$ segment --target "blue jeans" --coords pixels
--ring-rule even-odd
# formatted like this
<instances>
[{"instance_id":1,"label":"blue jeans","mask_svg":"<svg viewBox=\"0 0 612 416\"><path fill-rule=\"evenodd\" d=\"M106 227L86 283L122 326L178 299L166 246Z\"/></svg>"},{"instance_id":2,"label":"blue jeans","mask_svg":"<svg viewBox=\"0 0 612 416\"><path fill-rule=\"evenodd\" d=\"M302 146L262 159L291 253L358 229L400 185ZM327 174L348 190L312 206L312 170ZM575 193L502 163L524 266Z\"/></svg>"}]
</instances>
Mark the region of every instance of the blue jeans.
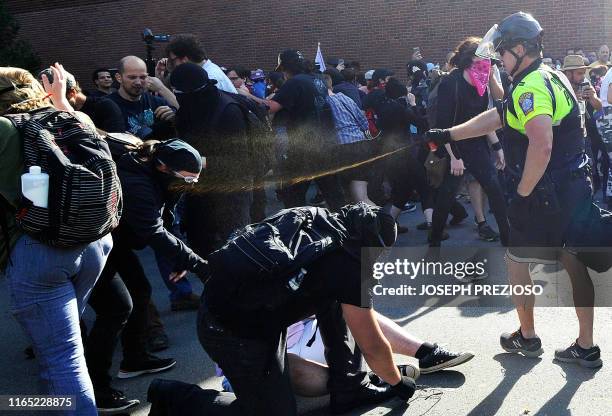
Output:
<instances>
[{"instance_id":1,"label":"blue jeans","mask_svg":"<svg viewBox=\"0 0 612 416\"><path fill-rule=\"evenodd\" d=\"M72 248L56 248L48 246L24 234L18 241L11 253L11 262L6 272L11 298L11 312L30 338L38 361L43 394L76 396L76 412L70 411L58 414L96 415L97 413L92 385L86 365L79 324L79 319L87 303L88 298L103 268L112 246L112 237L108 235L101 239L92 243Z\"/></svg>"}]
</instances>

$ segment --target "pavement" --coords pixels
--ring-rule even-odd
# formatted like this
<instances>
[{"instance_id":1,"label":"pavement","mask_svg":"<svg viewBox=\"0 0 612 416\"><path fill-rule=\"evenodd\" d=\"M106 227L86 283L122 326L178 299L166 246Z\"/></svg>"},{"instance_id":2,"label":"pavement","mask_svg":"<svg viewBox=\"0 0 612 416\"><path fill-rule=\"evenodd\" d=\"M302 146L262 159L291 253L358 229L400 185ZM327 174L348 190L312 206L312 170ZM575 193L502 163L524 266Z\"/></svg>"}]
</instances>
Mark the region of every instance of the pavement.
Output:
<instances>
[{"instance_id":1,"label":"pavement","mask_svg":"<svg viewBox=\"0 0 612 416\"><path fill-rule=\"evenodd\" d=\"M430 342L438 342L451 350L472 351L476 357L462 366L418 378L419 389L407 405L396 399L375 408L358 409L349 415L371 415L486 416L491 415L514 416L612 416L612 396L609 392L612 376L609 366L612 360L612 308L600 307L596 309L595 340L602 348L603 367L597 370L585 369L574 365L553 363L554 348L567 347L577 336L577 321L572 307L541 307L536 310L537 331L542 339L545 352L539 359L529 359L506 353L500 348L498 341L501 332L517 330L518 322L512 307L507 302L495 306L466 302L461 306L445 306L441 303L413 301L403 297L380 297L375 299L375 309L391 318L412 334ZM130 415L136 416L147 415L149 406L146 400L146 390L151 380L158 377L198 384L202 387L220 389L220 379L215 376L214 367L196 338L196 312L171 312L167 294L149 250L143 250L140 255L154 289L153 295L170 339L170 348L158 355L177 358L176 368L163 374L143 376L126 380L114 379L113 386L124 391L128 397L140 399L141 403ZM0 378L0 394L37 394L37 366L35 360L26 360L23 350L29 343L8 311L9 297L5 279L0 280L0 364L3 374ZM493 247L500 244L478 241L473 223L467 219L463 224L447 229L452 236L445 246ZM423 220L420 211L402 214L399 221L411 230L401 235L397 245L402 247L423 246L426 242L426 232L416 230L416 225ZM298 398L300 414L312 416L327 415L328 397L313 399ZM501 282L506 280L503 270L493 270L488 279ZM416 362L412 357L396 356L397 363ZM611 280L606 276L597 276L593 279L605 286ZM121 353L117 351L112 372L116 374ZM202 285L193 276L190 280L199 292ZM92 323L93 315L89 309L85 315L86 323Z\"/></svg>"}]
</instances>

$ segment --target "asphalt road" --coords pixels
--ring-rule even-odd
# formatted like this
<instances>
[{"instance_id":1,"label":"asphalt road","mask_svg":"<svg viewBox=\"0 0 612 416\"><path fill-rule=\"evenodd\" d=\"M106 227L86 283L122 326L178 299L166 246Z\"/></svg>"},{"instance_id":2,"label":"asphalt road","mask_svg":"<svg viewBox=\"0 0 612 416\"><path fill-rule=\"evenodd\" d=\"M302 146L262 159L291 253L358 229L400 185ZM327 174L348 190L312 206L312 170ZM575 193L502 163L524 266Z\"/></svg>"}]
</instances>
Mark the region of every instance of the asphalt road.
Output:
<instances>
[{"instance_id":1,"label":"asphalt road","mask_svg":"<svg viewBox=\"0 0 612 416\"><path fill-rule=\"evenodd\" d=\"M612 415L612 396L609 392L612 376L608 366L612 361L612 308L601 307L596 310L595 337L602 350L603 367L598 370L585 369L572 365L561 365L552 361L554 349L568 346L577 337L577 323L573 309L566 307L542 307L537 309L536 324L546 353L539 359L528 359L504 353L497 341L502 331L514 331L518 326L516 315L507 300L492 302L488 299L464 300L460 306L448 306L447 299L425 300L386 296L375 298L375 309L394 319L408 331L426 340L440 343L452 350L470 350L476 358L462 366L419 378L419 389L408 405L395 399L373 409L361 409L350 414L384 415L479 416L496 415L603 416ZM149 251L145 250L140 254L154 289L154 297L171 342L170 348L158 355L177 358L178 364L173 370L160 375L143 376L127 380L115 380L112 385L122 390L131 398L138 398L142 403L131 415L147 415L146 390L151 380L156 377L175 379L210 388L220 388L220 380L215 377L213 364L198 342L195 330L196 312L171 312L167 294ZM35 360L26 360L23 350L29 343L8 311L8 296L5 279L0 279L0 364L3 374L0 378L0 394L35 394L37 390L37 366ZM459 226L448 229L452 237L445 246L466 247L496 247L499 243L486 243L477 239L474 226L469 220ZM400 236L398 247L424 246L427 234L414 228L422 220L419 211L401 215L401 223L411 230ZM315 399L299 399L300 412L311 416L328 414L326 397ZM505 283L505 271L497 265L490 270L489 281ZM596 285L608 290L609 276L595 276ZM564 285L562 274L554 274L551 285ZM116 373L121 354L117 352L112 370ZM416 362L410 357L396 356L398 362ZM202 289L197 279L191 278L195 288ZM89 310L84 318L91 323L92 314ZM601 298L597 299L601 305L612 305Z\"/></svg>"}]
</instances>

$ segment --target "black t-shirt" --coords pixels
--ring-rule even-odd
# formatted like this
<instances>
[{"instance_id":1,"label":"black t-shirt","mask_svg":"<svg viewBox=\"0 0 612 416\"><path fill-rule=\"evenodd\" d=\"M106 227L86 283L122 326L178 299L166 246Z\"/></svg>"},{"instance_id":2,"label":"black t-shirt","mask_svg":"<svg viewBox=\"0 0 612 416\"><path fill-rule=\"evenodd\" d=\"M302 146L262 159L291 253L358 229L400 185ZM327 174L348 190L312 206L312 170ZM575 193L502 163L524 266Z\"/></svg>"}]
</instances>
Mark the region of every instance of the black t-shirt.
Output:
<instances>
[{"instance_id":1,"label":"black t-shirt","mask_svg":"<svg viewBox=\"0 0 612 416\"><path fill-rule=\"evenodd\" d=\"M317 98L322 96L321 86L322 80L310 74L298 74L287 80L274 96L273 100L279 103L287 113L287 128L290 135L298 129L317 122L317 114L315 104ZM327 93L327 88L323 85Z\"/></svg>"},{"instance_id":2,"label":"black t-shirt","mask_svg":"<svg viewBox=\"0 0 612 416\"><path fill-rule=\"evenodd\" d=\"M89 116L97 127L107 132L125 132L125 123L121 110L115 102L104 97L103 98L88 96L80 111L81 111Z\"/></svg>"},{"instance_id":3,"label":"black t-shirt","mask_svg":"<svg viewBox=\"0 0 612 416\"><path fill-rule=\"evenodd\" d=\"M155 117L154 113L158 106L169 106L164 98L158 97L146 92L142 94L139 101L132 101L126 100L119 95L119 92L115 92L107 97L114 101L119 107L123 115L124 123L124 129L121 131L127 131L143 139L152 135L155 123Z\"/></svg>"}]
</instances>

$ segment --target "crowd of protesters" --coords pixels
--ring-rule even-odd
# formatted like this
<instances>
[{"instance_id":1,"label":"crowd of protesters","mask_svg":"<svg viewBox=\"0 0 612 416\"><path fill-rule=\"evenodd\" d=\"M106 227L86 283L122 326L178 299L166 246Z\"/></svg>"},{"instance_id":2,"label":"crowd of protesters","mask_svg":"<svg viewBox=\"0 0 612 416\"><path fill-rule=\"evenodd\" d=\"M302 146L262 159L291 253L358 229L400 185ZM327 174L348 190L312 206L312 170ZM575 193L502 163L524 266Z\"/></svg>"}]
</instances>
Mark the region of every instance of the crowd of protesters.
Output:
<instances>
[{"instance_id":1,"label":"crowd of protesters","mask_svg":"<svg viewBox=\"0 0 612 416\"><path fill-rule=\"evenodd\" d=\"M458 194L471 203L478 237L494 244L509 245L508 203L516 192L515 167L506 164L502 131L436 147L424 139L428 129L455 127L492 108L513 81L501 62L476 57L481 38L467 37L451 51L442 65L430 63L416 47L402 75L385 68L368 69L349 59L329 59L324 69L295 49L282 50L273 71L244 67L240 61L223 68L213 62L195 35L174 35L151 75L144 61L136 56L123 56L113 68L97 68L92 75L93 89L87 89L58 63L36 77L19 68L0 67L0 111L5 114L45 111L48 107L77 114L80 121L108 138L122 190L123 213L116 229L94 242L67 250L40 243L18 228L15 218L24 163L19 128L0 116L3 221L0 259L9 276L13 313L31 339L47 394L76 394L78 414L125 410L139 403L111 387L110 369L116 344L121 341L123 354L118 377L127 378L171 369L177 361L152 355L169 347L169 341L151 295L151 284L134 250L152 247L173 311L200 309L198 333L203 346L228 378L223 385L248 404L250 414L294 414L295 398L277 393L291 390L309 397L331 393L332 412L341 413L365 403L376 403L394 395L409 399L419 373L432 372L467 362L473 355L467 352L451 352L410 335L392 321L370 309L372 305L347 287L359 285L359 268L339 254L315 265L310 274L344 276L316 287L337 303L313 302L312 318L297 323L290 318L299 315L295 306L275 312L286 321L263 326L247 325L267 335L258 338L234 329L229 336L213 312L214 300L204 308L185 274L190 271L205 279L210 270L205 258L223 246L234 231L265 218L279 202L286 208L319 205L338 213L349 203L375 207L382 228L408 232L397 224L399 215L420 205L422 218L415 232L423 232L423 243L436 248L452 236L452 226L471 220ZM612 200L608 135L596 123L612 111L612 73L609 48L604 44L594 53L571 49L562 61L543 55L542 62L566 74L583 112L586 147L592 169L593 190L610 207ZM148 393L161 414L193 414L191 408L220 402L229 414L248 414L233 395L222 395L180 383L158 381ZM290 374L280 365L270 367L259 363L271 359L281 364L286 351L268 351L279 343L268 335L291 324L298 325L280 345L289 350ZM392 366L391 352L419 358L419 367ZM79 319L87 302L97 314L89 330ZM310 346L319 339L318 353L301 357L295 346ZM360 366L359 349L374 372L368 383ZM113 133L130 133L131 148L113 142ZM392 245L396 239L380 233L381 245ZM240 362L233 362L240 349L251 351ZM274 186L278 202L269 200L268 186ZM496 224L487 224L487 200ZM347 342L349 329L356 342ZM394 386L386 390L383 380Z\"/></svg>"}]
</instances>

